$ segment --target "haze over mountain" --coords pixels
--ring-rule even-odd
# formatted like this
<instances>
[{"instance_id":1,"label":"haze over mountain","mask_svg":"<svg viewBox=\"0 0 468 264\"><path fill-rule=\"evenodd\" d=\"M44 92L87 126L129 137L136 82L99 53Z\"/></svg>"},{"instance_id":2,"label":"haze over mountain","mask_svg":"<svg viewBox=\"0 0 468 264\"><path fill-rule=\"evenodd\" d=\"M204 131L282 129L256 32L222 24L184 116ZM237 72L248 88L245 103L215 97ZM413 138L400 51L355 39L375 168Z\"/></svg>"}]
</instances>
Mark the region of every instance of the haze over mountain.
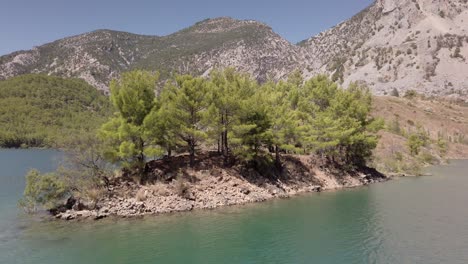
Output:
<instances>
[{"instance_id":1,"label":"haze over mountain","mask_svg":"<svg viewBox=\"0 0 468 264\"><path fill-rule=\"evenodd\" d=\"M466 99L468 90L468 32L468 4L466 0L406 0L400 1L378 0L370 6L352 18L320 34L293 45L277 34L267 25L251 20L237 20L226 17L204 20L188 28L167 36L146 36L108 30L100 30L59 40L27 51L19 51L0 57L0 79L28 73L43 73L65 77L80 77L98 89L106 90L111 79L119 76L121 72L133 69L159 70L166 76L172 71L205 75L214 68L232 66L242 71L248 72L261 81L286 78L295 69L302 70L307 78L319 73L330 74L335 80L346 85L352 81L363 81L377 94L387 93L395 88L401 91L412 89L430 95L456 95Z\"/></svg>"}]
</instances>

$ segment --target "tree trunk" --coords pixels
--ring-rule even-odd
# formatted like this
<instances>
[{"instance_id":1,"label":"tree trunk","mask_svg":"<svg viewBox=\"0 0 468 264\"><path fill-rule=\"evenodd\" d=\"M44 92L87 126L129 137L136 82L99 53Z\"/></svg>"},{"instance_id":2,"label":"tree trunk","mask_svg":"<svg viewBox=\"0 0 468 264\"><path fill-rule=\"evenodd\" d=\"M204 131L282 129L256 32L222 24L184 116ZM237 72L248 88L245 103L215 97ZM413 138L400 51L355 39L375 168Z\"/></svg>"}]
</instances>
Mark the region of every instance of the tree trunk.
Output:
<instances>
[{"instance_id":1,"label":"tree trunk","mask_svg":"<svg viewBox=\"0 0 468 264\"><path fill-rule=\"evenodd\" d=\"M169 146L167 149L167 155L169 159L172 155L172 150Z\"/></svg>"},{"instance_id":2,"label":"tree trunk","mask_svg":"<svg viewBox=\"0 0 468 264\"><path fill-rule=\"evenodd\" d=\"M222 117L221 121L223 129L221 137L222 139L222 154L224 158L224 164L227 165L228 161L229 154L228 141L228 135L227 126L228 122L227 118L227 114L223 114Z\"/></svg>"},{"instance_id":3,"label":"tree trunk","mask_svg":"<svg viewBox=\"0 0 468 264\"><path fill-rule=\"evenodd\" d=\"M228 162L229 151L228 146L228 134L226 130L223 132L224 142L223 151L224 161L226 165Z\"/></svg>"},{"instance_id":4,"label":"tree trunk","mask_svg":"<svg viewBox=\"0 0 468 264\"><path fill-rule=\"evenodd\" d=\"M146 163L146 159L144 153L144 143L143 139L139 138L138 140L138 144L139 152L137 156L137 164L140 176L144 176L145 173L144 168Z\"/></svg>"},{"instance_id":5,"label":"tree trunk","mask_svg":"<svg viewBox=\"0 0 468 264\"><path fill-rule=\"evenodd\" d=\"M190 167L193 167L194 166L195 158L195 144L193 139L192 139L189 144L190 163Z\"/></svg>"},{"instance_id":6,"label":"tree trunk","mask_svg":"<svg viewBox=\"0 0 468 264\"><path fill-rule=\"evenodd\" d=\"M280 153L280 149L279 149L278 145L275 145L275 164L278 169L282 168L281 167Z\"/></svg>"}]
</instances>

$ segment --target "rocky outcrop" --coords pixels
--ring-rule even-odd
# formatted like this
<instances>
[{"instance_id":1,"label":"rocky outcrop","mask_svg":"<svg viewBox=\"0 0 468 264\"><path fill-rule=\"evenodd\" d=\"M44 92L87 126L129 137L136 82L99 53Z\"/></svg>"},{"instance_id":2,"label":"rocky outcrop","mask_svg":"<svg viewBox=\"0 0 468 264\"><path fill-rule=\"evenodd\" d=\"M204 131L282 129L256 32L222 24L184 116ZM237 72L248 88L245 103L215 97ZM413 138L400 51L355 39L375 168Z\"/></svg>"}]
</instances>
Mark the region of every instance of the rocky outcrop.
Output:
<instances>
[{"instance_id":1,"label":"rocky outcrop","mask_svg":"<svg viewBox=\"0 0 468 264\"><path fill-rule=\"evenodd\" d=\"M319 168L313 165L311 158L303 156L288 156L285 161L283 172L274 176L261 175L256 169L245 169L241 165L227 168L222 166L222 160L215 157L207 157L200 161L195 169L180 169L186 157L178 157L171 161L160 161L151 163L152 176L143 184L121 179L114 181L105 197L98 201L94 210L84 206L75 206L71 209L57 214L57 218L65 220L82 219L100 219L108 216L129 217L188 211L199 209L212 209L220 207L260 202L276 198L285 198L308 192L317 192L334 189L355 187L388 180L385 176L371 169L366 169L344 172L338 168L326 167ZM174 180L170 174L175 172L179 174ZM168 181L164 179L173 179Z\"/></svg>"}]
</instances>

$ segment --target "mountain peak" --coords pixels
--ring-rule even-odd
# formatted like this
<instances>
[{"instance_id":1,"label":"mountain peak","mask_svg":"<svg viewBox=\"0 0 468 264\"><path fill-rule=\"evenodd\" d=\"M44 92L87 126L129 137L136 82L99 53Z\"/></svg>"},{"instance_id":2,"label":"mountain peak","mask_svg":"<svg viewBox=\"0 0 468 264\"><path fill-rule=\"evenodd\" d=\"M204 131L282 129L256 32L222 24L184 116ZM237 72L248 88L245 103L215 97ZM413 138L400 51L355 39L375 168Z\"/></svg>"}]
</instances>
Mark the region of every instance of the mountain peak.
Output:
<instances>
[{"instance_id":1,"label":"mountain peak","mask_svg":"<svg viewBox=\"0 0 468 264\"><path fill-rule=\"evenodd\" d=\"M271 79L278 80L284 78L297 69L303 70L305 79L320 73L331 75L333 80L346 86L351 82L364 82L377 94L384 94L397 88L401 93L410 88L429 95L459 94L468 98L468 77L465 72L468 65L468 2L464 0L377 0L353 17L297 45L293 45L277 34L266 24L253 20L242 20L229 17L219 17L202 20L190 27L163 37L140 35L105 29L63 39L26 51L20 51L0 57L0 79L27 73L42 73L67 77L78 77L101 89L107 89L110 80L117 77L122 72L134 69L158 70L167 75L172 72L187 73L203 75L215 68L234 67L241 71L248 72L261 81Z\"/></svg>"},{"instance_id":2,"label":"mountain peak","mask_svg":"<svg viewBox=\"0 0 468 264\"><path fill-rule=\"evenodd\" d=\"M230 17L219 17L215 18L209 18L196 23L188 29L198 33L214 33L231 31L239 28L251 26L256 26L271 30L269 26L263 23L253 20L243 20L237 19Z\"/></svg>"}]
</instances>

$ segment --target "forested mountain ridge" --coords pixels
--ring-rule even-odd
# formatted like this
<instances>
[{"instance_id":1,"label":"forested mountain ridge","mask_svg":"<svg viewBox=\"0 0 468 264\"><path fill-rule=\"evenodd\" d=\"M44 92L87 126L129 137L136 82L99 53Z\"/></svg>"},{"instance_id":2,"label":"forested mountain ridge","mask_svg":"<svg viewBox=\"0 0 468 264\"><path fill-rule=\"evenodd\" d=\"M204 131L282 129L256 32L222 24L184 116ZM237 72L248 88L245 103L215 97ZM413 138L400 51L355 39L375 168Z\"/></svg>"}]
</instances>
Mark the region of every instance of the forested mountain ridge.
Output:
<instances>
[{"instance_id":1,"label":"forested mountain ridge","mask_svg":"<svg viewBox=\"0 0 468 264\"><path fill-rule=\"evenodd\" d=\"M353 81L365 82L375 94L385 94L395 89L401 92L412 89L426 95L452 96L466 99L468 88L467 62L468 52L468 2L464 0L406 0L400 1L376 0L372 5L348 20L328 30L297 44L292 44L274 32L268 25L252 20L238 20L226 17L203 20L190 27L166 36L146 36L108 30L100 30L55 41L27 51L20 51L0 57L0 80L26 73L41 73L83 79L93 86L107 91L111 79L119 77L122 72L137 69L160 71L166 78L173 72L206 75L213 69L231 66L250 74L259 81L285 79L293 70L300 69L307 79L319 73L329 74L335 81L346 86Z\"/></svg>"},{"instance_id":2,"label":"forested mountain ridge","mask_svg":"<svg viewBox=\"0 0 468 264\"><path fill-rule=\"evenodd\" d=\"M104 94L82 80L76 79L65 79L57 77L30 74L16 77L0 82L0 147L59 147L78 136L88 133L93 133L112 112L110 102Z\"/></svg>"}]
</instances>

